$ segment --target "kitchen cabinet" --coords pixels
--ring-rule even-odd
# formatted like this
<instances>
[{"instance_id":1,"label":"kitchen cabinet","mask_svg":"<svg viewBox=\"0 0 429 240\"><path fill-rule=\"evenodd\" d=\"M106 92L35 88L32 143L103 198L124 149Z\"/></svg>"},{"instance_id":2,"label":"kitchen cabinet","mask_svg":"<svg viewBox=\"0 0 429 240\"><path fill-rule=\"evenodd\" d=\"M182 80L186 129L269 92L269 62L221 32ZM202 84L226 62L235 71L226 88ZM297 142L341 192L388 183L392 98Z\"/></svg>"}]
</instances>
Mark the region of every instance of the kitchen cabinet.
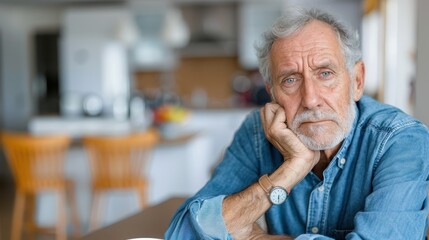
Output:
<instances>
[{"instance_id":1,"label":"kitchen cabinet","mask_svg":"<svg viewBox=\"0 0 429 240\"><path fill-rule=\"evenodd\" d=\"M60 92L61 98L60 109L63 116L99 116L123 118L127 115L127 105L130 95L130 74L127 45L119 35L124 26L120 24L126 22L130 17L125 8L109 7L103 8L71 8L66 10L63 17L63 23L62 36L60 40L61 72Z\"/></svg>"}]
</instances>

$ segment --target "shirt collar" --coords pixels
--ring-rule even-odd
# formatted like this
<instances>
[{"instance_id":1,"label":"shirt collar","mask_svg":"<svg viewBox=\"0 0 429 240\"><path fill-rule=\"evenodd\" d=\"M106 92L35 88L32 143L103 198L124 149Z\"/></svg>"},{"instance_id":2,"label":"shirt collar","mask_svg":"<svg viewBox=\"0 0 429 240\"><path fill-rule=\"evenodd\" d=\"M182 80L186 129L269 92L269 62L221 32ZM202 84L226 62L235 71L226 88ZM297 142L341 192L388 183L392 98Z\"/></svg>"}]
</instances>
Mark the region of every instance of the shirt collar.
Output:
<instances>
[{"instance_id":1,"label":"shirt collar","mask_svg":"<svg viewBox=\"0 0 429 240\"><path fill-rule=\"evenodd\" d=\"M345 162L344 160L341 161L341 159L343 159L347 160L345 157L353 138L357 125L360 114L359 109L357 106L356 102L353 107L354 107L356 111L356 115L353 121L353 123L349 133L345 139L344 139L342 144L339 150L332 160L336 162L336 163L339 168L343 169Z\"/></svg>"}]
</instances>

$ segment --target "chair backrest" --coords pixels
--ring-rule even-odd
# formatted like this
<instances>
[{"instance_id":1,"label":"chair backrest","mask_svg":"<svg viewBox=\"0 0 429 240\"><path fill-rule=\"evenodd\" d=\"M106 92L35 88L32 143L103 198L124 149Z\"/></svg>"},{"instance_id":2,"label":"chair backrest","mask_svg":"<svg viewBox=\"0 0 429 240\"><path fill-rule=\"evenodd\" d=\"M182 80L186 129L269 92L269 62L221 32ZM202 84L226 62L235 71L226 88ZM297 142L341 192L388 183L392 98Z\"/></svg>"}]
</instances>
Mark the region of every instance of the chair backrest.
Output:
<instances>
[{"instance_id":1,"label":"chair backrest","mask_svg":"<svg viewBox=\"0 0 429 240\"><path fill-rule=\"evenodd\" d=\"M64 184L64 164L65 154L68 149L71 140L68 136L62 135L36 136L28 134L22 133L3 132L1 136L5 153L14 176L17 188L24 191L36 191L42 189L57 188Z\"/></svg>"},{"instance_id":2,"label":"chair backrest","mask_svg":"<svg viewBox=\"0 0 429 240\"><path fill-rule=\"evenodd\" d=\"M158 131L151 129L144 132L131 134L123 136L87 136L82 139L89 155L93 187L115 187L119 188L124 187L128 187L134 184L135 182L145 178L144 172L147 162L147 155L154 145L159 142L160 137Z\"/></svg>"}]
</instances>

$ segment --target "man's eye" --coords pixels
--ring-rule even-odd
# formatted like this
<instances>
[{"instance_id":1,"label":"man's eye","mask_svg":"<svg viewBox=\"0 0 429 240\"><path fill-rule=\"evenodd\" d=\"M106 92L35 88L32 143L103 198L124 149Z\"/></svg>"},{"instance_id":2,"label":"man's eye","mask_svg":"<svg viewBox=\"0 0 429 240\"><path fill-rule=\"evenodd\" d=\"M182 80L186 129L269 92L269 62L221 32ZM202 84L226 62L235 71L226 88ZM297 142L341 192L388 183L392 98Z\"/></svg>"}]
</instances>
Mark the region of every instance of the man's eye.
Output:
<instances>
[{"instance_id":1,"label":"man's eye","mask_svg":"<svg viewBox=\"0 0 429 240\"><path fill-rule=\"evenodd\" d=\"M332 72L326 71L322 72L321 73L321 77L324 78L329 78L332 74Z\"/></svg>"},{"instance_id":2,"label":"man's eye","mask_svg":"<svg viewBox=\"0 0 429 240\"><path fill-rule=\"evenodd\" d=\"M292 84L296 82L296 79L294 78L287 78L283 81L287 84Z\"/></svg>"}]
</instances>

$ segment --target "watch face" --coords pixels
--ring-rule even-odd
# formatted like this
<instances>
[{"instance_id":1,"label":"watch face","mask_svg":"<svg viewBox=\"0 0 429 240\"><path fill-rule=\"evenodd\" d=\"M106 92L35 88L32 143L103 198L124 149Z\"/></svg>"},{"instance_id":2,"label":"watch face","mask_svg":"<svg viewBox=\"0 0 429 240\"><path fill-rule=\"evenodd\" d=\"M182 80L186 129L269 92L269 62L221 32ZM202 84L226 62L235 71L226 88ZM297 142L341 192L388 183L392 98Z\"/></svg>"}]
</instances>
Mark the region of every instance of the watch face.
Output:
<instances>
[{"instance_id":1,"label":"watch face","mask_svg":"<svg viewBox=\"0 0 429 240\"><path fill-rule=\"evenodd\" d=\"M288 195L287 191L284 189L280 187L274 187L270 192L269 198L272 204L273 204L277 205L282 203L287 199Z\"/></svg>"}]
</instances>

